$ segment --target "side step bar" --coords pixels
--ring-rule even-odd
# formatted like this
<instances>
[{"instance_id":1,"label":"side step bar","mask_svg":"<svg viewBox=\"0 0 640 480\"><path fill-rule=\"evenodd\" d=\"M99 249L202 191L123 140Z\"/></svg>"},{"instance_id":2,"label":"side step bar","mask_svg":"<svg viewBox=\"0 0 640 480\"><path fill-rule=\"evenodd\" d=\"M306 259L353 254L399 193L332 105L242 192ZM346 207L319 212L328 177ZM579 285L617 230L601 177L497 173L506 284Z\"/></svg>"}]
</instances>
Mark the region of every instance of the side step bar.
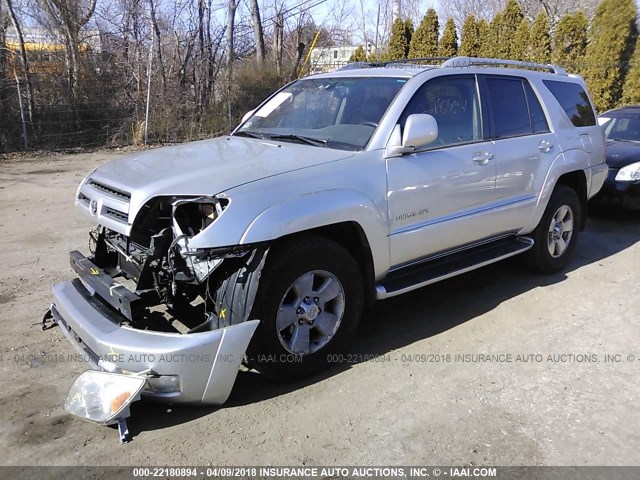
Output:
<instances>
[{"instance_id":1,"label":"side step bar","mask_svg":"<svg viewBox=\"0 0 640 480\"><path fill-rule=\"evenodd\" d=\"M473 270L522 253L532 248L534 242L532 238L512 236L465 250L459 253L449 255L396 270L391 272L381 283L376 286L376 298L380 300L392 297Z\"/></svg>"}]
</instances>

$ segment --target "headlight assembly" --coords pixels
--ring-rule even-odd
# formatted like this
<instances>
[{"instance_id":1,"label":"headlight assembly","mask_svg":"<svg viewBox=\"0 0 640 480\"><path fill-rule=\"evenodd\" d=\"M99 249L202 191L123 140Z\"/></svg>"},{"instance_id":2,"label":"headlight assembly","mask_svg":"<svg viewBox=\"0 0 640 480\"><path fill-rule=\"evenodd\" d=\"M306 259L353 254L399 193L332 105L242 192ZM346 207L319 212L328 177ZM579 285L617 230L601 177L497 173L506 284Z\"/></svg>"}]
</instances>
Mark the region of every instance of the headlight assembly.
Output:
<instances>
[{"instance_id":1,"label":"headlight assembly","mask_svg":"<svg viewBox=\"0 0 640 480\"><path fill-rule=\"evenodd\" d=\"M616 181L636 181L636 182L640 181L640 162L636 162L628 165L620 169L617 174L615 178Z\"/></svg>"},{"instance_id":2,"label":"headlight assembly","mask_svg":"<svg viewBox=\"0 0 640 480\"><path fill-rule=\"evenodd\" d=\"M172 203L173 215L173 224L175 239L171 247L175 244L177 250L186 261L190 270L195 276L198 282L202 282L221 262L220 258L211 259L205 258L197 258L194 251L189 248L188 238L196 235L209 226L221 215L229 202L227 198L205 197L189 199L181 199Z\"/></svg>"},{"instance_id":3,"label":"headlight assembly","mask_svg":"<svg viewBox=\"0 0 640 480\"><path fill-rule=\"evenodd\" d=\"M222 213L229 201L226 199L220 199L213 197L200 197L193 199L184 199L178 200L173 203L173 212L174 222L180 230L179 234L183 235L192 236L196 235L213 223Z\"/></svg>"}]
</instances>

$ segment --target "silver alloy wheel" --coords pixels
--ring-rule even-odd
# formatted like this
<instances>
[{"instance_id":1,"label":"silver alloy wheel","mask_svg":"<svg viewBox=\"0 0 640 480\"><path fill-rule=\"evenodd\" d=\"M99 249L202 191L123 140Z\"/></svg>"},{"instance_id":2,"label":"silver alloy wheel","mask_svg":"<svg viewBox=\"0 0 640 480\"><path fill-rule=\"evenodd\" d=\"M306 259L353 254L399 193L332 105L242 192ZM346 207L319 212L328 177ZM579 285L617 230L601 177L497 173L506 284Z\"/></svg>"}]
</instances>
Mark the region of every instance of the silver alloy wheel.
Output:
<instances>
[{"instance_id":1,"label":"silver alloy wheel","mask_svg":"<svg viewBox=\"0 0 640 480\"><path fill-rule=\"evenodd\" d=\"M551 220L548 233L548 248L550 255L554 258L558 258L562 256L569 246L572 237L574 226L574 216L571 207L567 205L562 205L555 213Z\"/></svg>"},{"instance_id":2,"label":"silver alloy wheel","mask_svg":"<svg viewBox=\"0 0 640 480\"><path fill-rule=\"evenodd\" d=\"M315 270L302 275L291 284L281 300L276 317L276 326L281 344L288 352L300 355L307 355L315 352L327 345L336 333L340 325L344 313L345 299L344 290L338 278L330 272L322 270Z\"/></svg>"}]
</instances>

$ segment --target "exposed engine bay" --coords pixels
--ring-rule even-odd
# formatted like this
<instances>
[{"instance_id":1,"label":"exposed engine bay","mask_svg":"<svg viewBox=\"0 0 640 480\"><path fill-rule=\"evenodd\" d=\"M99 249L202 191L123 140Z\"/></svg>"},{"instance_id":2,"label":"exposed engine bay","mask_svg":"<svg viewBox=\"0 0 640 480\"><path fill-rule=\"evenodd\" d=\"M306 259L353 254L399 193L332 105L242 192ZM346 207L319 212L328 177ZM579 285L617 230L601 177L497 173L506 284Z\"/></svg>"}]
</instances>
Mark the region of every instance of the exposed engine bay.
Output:
<instances>
[{"instance_id":1,"label":"exposed engine bay","mask_svg":"<svg viewBox=\"0 0 640 480\"><path fill-rule=\"evenodd\" d=\"M129 236L100 225L90 233L90 250L93 256L87 259L78 253L72 254L72 265L77 272L83 260L91 273L106 276L102 283L108 286L101 291L91 284L102 301L123 314L123 323L137 329L167 332L191 333L217 329L247 321L256 294L259 276L265 261L268 245L233 246L209 249L191 249L188 242L212 223L222 212L229 201L210 197L195 198L159 198L149 201L137 215Z\"/></svg>"}]
</instances>

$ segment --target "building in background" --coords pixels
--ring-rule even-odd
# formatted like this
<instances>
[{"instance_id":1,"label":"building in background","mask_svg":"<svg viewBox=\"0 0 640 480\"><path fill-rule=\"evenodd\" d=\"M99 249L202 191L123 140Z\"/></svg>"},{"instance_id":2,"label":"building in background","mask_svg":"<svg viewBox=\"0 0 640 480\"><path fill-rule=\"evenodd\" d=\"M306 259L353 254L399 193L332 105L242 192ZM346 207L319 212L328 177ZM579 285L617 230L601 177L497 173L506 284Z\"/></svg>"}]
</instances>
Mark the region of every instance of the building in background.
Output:
<instances>
[{"instance_id":1,"label":"building in background","mask_svg":"<svg viewBox=\"0 0 640 480\"><path fill-rule=\"evenodd\" d=\"M360 46L364 47L364 45L345 45L343 46L316 47L311 51L310 58L310 70L312 73L327 72L334 70L347 64L351 57ZM368 55L372 53L374 48L373 44L368 44L365 48Z\"/></svg>"}]
</instances>

